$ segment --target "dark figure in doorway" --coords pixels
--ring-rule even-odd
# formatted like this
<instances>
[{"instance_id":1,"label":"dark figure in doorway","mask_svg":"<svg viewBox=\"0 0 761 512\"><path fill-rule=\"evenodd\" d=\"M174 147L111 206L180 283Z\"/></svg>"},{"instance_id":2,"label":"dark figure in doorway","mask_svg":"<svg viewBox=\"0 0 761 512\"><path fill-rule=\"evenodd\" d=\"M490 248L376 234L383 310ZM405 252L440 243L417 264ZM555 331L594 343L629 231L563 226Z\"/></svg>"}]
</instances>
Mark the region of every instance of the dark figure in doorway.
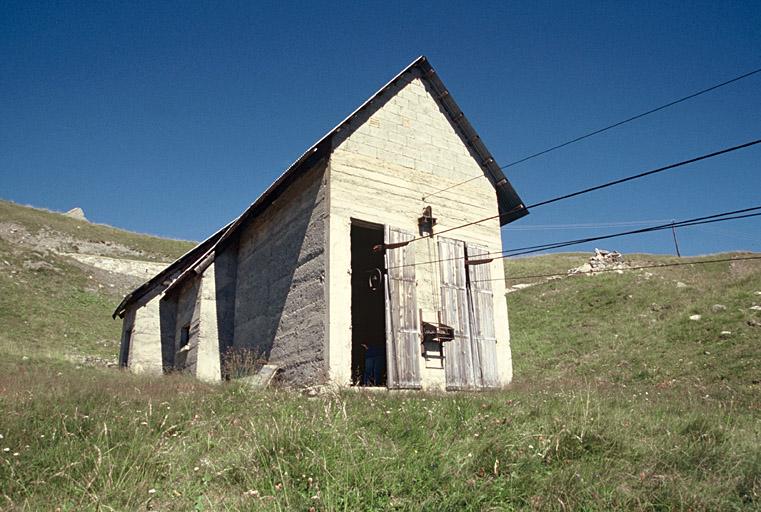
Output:
<instances>
[{"instance_id":1,"label":"dark figure in doorway","mask_svg":"<svg viewBox=\"0 0 761 512\"><path fill-rule=\"evenodd\" d=\"M385 340L371 339L361 345L365 350L365 362L362 383L365 386L379 386L383 384L383 378L386 368Z\"/></svg>"}]
</instances>

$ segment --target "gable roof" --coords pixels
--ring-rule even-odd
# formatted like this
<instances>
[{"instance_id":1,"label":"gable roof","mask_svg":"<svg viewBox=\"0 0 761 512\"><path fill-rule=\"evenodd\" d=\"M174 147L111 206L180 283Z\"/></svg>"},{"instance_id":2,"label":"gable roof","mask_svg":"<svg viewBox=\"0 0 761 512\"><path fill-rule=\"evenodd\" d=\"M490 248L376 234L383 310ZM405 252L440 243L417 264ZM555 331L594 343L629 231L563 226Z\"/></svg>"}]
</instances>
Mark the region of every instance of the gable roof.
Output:
<instances>
[{"instance_id":1,"label":"gable roof","mask_svg":"<svg viewBox=\"0 0 761 512\"><path fill-rule=\"evenodd\" d=\"M129 305L160 287L164 290L179 284L194 270L200 274L213 259L212 252L227 240L248 220L260 214L302 174L312 168L317 162L329 156L333 148L334 139L360 115L367 116L376 111L380 106L377 100L390 90L395 84L410 73L416 73L431 89L437 102L443 109L465 144L471 150L496 192L501 226L527 215L528 211L519 196L494 159L425 56L420 56L411 63L306 151L291 165L236 219L183 256L158 275L125 297L113 313L113 317L122 316ZM168 276L176 276L172 283L164 284Z\"/></svg>"}]
</instances>

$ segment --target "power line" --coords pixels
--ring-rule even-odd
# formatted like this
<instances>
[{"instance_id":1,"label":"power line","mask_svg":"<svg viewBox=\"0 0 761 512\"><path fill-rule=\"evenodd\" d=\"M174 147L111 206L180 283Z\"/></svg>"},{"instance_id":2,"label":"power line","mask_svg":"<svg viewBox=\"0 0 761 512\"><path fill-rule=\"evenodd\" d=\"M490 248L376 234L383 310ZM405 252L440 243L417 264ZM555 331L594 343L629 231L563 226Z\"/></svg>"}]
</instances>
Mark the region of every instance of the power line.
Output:
<instances>
[{"instance_id":1,"label":"power line","mask_svg":"<svg viewBox=\"0 0 761 512\"><path fill-rule=\"evenodd\" d=\"M543 224L523 226L508 226L505 231L520 231L543 230L562 230L585 229L607 228L629 226L633 226L665 222L671 219L653 219L649 220L629 221L598 223L557 224Z\"/></svg>"},{"instance_id":2,"label":"power line","mask_svg":"<svg viewBox=\"0 0 761 512\"><path fill-rule=\"evenodd\" d=\"M481 282L505 280L515 280L573 276L595 274L603 272L613 272L629 270L635 270L677 266L703 264L737 261L754 260L760 260L761 256L751 256L747 257L727 258L720 259L706 260L688 262L680 262L661 264L644 265L631 267L602 269L596 270L590 273L560 273L546 274L526 275L487 279L483 280L477 280L472 282Z\"/></svg>"},{"instance_id":3,"label":"power line","mask_svg":"<svg viewBox=\"0 0 761 512\"><path fill-rule=\"evenodd\" d=\"M500 259L533 253L596 241L630 235L652 232L669 229L673 227L686 227L746 218L750 217L761 216L761 213L749 213L761 210L761 205L757 206L693 218L677 222L669 222L664 224L599 236L583 238L530 246L479 255L479 260L487 260ZM465 259L464 257L454 257L401 265L389 268L398 268Z\"/></svg>"},{"instance_id":4,"label":"power line","mask_svg":"<svg viewBox=\"0 0 761 512\"><path fill-rule=\"evenodd\" d=\"M599 185L595 186L530 205L528 208L535 208L588 193L652 175L693 163L725 154L749 147L761 143L761 138L756 140L696 157L630 176L618 179Z\"/></svg>"},{"instance_id":5,"label":"power line","mask_svg":"<svg viewBox=\"0 0 761 512\"><path fill-rule=\"evenodd\" d=\"M490 254L500 255L504 254L536 249L549 249L558 246L572 245L633 234L638 234L667 229L674 227L683 227L702 224L721 218L721 220L732 220L736 218L744 218L744 214L756 211L761 210L761 205L757 206L693 218L677 222L673 221L654 226L611 234L585 238L524 247L502 251ZM727 217L732 215L742 215L739 217Z\"/></svg>"},{"instance_id":6,"label":"power line","mask_svg":"<svg viewBox=\"0 0 761 512\"><path fill-rule=\"evenodd\" d=\"M501 167L501 169L514 166L572 144L636 120L712 91L756 74L761 72L761 67L752 71L688 95L647 111L577 137L509 163ZM485 176L484 173L450 186L422 197L423 201L440 193L447 191Z\"/></svg>"},{"instance_id":7,"label":"power line","mask_svg":"<svg viewBox=\"0 0 761 512\"><path fill-rule=\"evenodd\" d=\"M667 224L660 226L611 235L590 238L562 243L545 247L539 247L519 252L497 256L490 259L500 259L539 252L552 249L556 249L579 244L633 234L639 234L669 229L674 228L693 226L746 218L761 216L761 212L752 214L739 215L731 217L726 217L710 220L697 221L695 222L685 221L681 223Z\"/></svg>"},{"instance_id":8,"label":"power line","mask_svg":"<svg viewBox=\"0 0 761 512\"><path fill-rule=\"evenodd\" d=\"M761 72L761 67L752 71L739 76L668 103L634 116L588 133L565 142L509 163L500 168L507 168L548 153L593 136L644 117L706 93L717 89Z\"/></svg>"},{"instance_id":9,"label":"power line","mask_svg":"<svg viewBox=\"0 0 761 512\"><path fill-rule=\"evenodd\" d=\"M500 218L511 214L518 210L535 208L588 193L645 177L670 170L690 164L739 150L761 143L761 138L750 142L716 151L686 160L675 163L630 176L607 182L600 185L594 186L546 200L527 206L519 205L507 212L474 221L468 223L443 230L436 233L438 235L487 221ZM425 238L429 238L429 236L421 236L410 239L407 244Z\"/></svg>"},{"instance_id":10,"label":"power line","mask_svg":"<svg viewBox=\"0 0 761 512\"><path fill-rule=\"evenodd\" d=\"M524 247L493 253L480 254L478 260L484 262L540 252L585 243L635 234L640 234L669 229L673 227L687 227L752 217L761 216L761 213L738 215L747 212L761 210L760 206L690 219L676 223L671 223L601 236ZM397 266L389 268L397 268L465 259L464 257L455 257Z\"/></svg>"}]
</instances>

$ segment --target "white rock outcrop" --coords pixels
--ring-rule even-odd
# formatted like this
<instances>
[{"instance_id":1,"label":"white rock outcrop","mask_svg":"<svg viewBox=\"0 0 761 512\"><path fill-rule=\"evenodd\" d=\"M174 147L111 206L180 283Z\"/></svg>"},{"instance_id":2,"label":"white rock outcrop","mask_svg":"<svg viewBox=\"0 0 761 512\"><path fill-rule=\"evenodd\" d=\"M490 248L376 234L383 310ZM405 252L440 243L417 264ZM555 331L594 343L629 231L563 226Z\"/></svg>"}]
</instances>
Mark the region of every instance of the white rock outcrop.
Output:
<instances>
[{"instance_id":1,"label":"white rock outcrop","mask_svg":"<svg viewBox=\"0 0 761 512\"><path fill-rule=\"evenodd\" d=\"M78 220L89 222L84 213L83 209L79 207L75 207L65 213L66 216L71 217Z\"/></svg>"}]
</instances>

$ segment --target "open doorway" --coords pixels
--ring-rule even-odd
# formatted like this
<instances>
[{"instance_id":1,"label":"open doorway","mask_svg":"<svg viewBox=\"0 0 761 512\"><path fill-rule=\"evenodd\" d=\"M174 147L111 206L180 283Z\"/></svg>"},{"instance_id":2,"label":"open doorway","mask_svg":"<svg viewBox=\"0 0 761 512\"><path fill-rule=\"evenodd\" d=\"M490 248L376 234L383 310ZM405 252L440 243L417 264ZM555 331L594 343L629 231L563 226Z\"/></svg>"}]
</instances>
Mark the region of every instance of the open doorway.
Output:
<instances>
[{"instance_id":1,"label":"open doorway","mask_svg":"<svg viewBox=\"0 0 761 512\"><path fill-rule=\"evenodd\" d=\"M352 385L367 386L386 386L386 351L384 255L382 251L373 252L372 247L384 243L383 227L353 220L351 228L352 323L352 356L351 363Z\"/></svg>"}]
</instances>

